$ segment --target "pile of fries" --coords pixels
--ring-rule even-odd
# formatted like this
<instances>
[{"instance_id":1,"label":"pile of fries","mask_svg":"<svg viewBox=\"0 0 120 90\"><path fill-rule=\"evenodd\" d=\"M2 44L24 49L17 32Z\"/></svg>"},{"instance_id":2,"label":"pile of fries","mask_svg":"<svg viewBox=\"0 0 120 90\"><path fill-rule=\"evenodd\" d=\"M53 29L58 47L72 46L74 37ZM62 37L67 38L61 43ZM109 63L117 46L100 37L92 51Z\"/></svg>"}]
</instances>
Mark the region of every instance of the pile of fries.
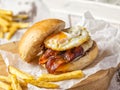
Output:
<instances>
[{"instance_id":1,"label":"pile of fries","mask_svg":"<svg viewBox=\"0 0 120 90\"><path fill-rule=\"evenodd\" d=\"M8 69L8 74L9 72L8 76L2 76L1 74L0 79L0 88L2 88L6 90L23 90L24 87L27 87L28 82L29 83L40 88L49 88L53 89L56 88L60 88L59 85L53 83L51 82L55 82L65 80L72 79L76 79L84 77L84 75L82 71L80 70L69 72L58 75L46 74L41 75L40 77L36 78L33 76L14 67L13 66L9 66Z\"/></svg>"},{"instance_id":2,"label":"pile of fries","mask_svg":"<svg viewBox=\"0 0 120 90\"><path fill-rule=\"evenodd\" d=\"M4 10L0 9L0 38L4 38L9 39L7 40L11 39L11 38L15 33L16 31L23 28L27 28L29 25L29 23L19 22L19 21L23 21L23 20L28 19L28 15L24 14L18 15L13 15L13 12L12 11ZM6 37L5 36L5 34L7 34ZM18 18L20 20L18 21Z\"/></svg>"}]
</instances>

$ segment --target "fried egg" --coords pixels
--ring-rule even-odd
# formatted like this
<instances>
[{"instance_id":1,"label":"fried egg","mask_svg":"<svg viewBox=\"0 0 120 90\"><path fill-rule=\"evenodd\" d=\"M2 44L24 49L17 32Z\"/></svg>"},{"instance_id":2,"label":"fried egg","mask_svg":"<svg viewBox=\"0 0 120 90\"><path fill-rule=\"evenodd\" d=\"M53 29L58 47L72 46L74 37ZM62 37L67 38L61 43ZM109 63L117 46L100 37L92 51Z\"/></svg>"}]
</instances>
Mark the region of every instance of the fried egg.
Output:
<instances>
[{"instance_id":1,"label":"fried egg","mask_svg":"<svg viewBox=\"0 0 120 90\"><path fill-rule=\"evenodd\" d=\"M88 31L84 28L80 26L74 26L76 27L69 28L59 32L51 35L46 38L44 42L45 46L45 47L50 48L53 50L60 51L62 51L70 49L78 46L83 44L85 42L89 40L90 38Z\"/></svg>"}]
</instances>

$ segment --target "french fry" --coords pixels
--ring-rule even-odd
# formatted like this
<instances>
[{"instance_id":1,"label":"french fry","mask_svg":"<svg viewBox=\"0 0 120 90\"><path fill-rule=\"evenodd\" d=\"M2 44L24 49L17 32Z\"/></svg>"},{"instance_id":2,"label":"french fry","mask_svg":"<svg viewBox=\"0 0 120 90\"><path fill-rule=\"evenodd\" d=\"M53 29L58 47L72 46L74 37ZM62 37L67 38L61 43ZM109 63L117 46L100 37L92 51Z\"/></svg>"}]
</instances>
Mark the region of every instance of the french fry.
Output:
<instances>
[{"instance_id":1,"label":"french fry","mask_svg":"<svg viewBox=\"0 0 120 90\"><path fill-rule=\"evenodd\" d=\"M9 15L0 14L0 18L1 17L6 20L8 21L12 21L13 17Z\"/></svg>"},{"instance_id":2,"label":"french fry","mask_svg":"<svg viewBox=\"0 0 120 90\"><path fill-rule=\"evenodd\" d=\"M7 82L7 83L11 83L11 79L10 81L9 77L0 75L0 81Z\"/></svg>"},{"instance_id":3,"label":"french fry","mask_svg":"<svg viewBox=\"0 0 120 90\"><path fill-rule=\"evenodd\" d=\"M18 78L18 81L22 87L27 87L27 83L23 80Z\"/></svg>"},{"instance_id":4,"label":"french fry","mask_svg":"<svg viewBox=\"0 0 120 90\"><path fill-rule=\"evenodd\" d=\"M7 90L12 90L11 86L5 83L0 81L0 88Z\"/></svg>"},{"instance_id":5,"label":"french fry","mask_svg":"<svg viewBox=\"0 0 120 90\"><path fill-rule=\"evenodd\" d=\"M29 25L29 23L18 23L19 28L27 28Z\"/></svg>"},{"instance_id":6,"label":"french fry","mask_svg":"<svg viewBox=\"0 0 120 90\"><path fill-rule=\"evenodd\" d=\"M31 75L22 71L18 69L13 67L14 66L9 66L8 69L9 73L13 74L22 79L33 79L35 78Z\"/></svg>"},{"instance_id":7,"label":"french fry","mask_svg":"<svg viewBox=\"0 0 120 90\"><path fill-rule=\"evenodd\" d=\"M12 11L0 9L0 30L3 30L1 31L3 32L0 31L0 38L4 38L4 34L8 33L6 34L8 34L5 38L9 40L10 39L11 39L14 34L15 34L17 30L19 30L23 28L27 28L29 25L29 23L27 23L21 22L29 17L27 16L29 15L25 14L13 15L13 12ZM17 22L18 21L20 22Z\"/></svg>"},{"instance_id":8,"label":"french fry","mask_svg":"<svg viewBox=\"0 0 120 90\"><path fill-rule=\"evenodd\" d=\"M10 74L10 78L12 83L11 84L13 90L22 90L22 89L18 81L16 76L12 74Z\"/></svg>"},{"instance_id":9,"label":"french fry","mask_svg":"<svg viewBox=\"0 0 120 90\"><path fill-rule=\"evenodd\" d=\"M10 28L9 29L8 35L7 35L6 39L9 39L7 40L11 39L11 38L16 32L18 28L18 26L12 24Z\"/></svg>"},{"instance_id":10,"label":"french fry","mask_svg":"<svg viewBox=\"0 0 120 90\"><path fill-rule=\"evenodd\" d=\"M9 21L6 20L0 17L0 25L4 25L3 24L6 26L10 26L10 25Z\"/></svg>"},{"instance_id":11,"label":"french fry","mask_svg":"<svg viewBox=\"0 0 120 90\"><path fill-rule=\"evenodd\" d=\"M8 27L2 23L2 25L0 21L0 23L0 29L3 33L8 32Z\"/></svg>"},{"instance_id":12,"label":"french fry","mask_svg":"<svg viewBox=\"0 0 120 90\"><path fill-rule=\"evenodd\" d=\"M3 34L2 30L0 30L0 38L3 38L4 36L4 32Z\"/></svg>"},{"instance_id":13,"label":"french fry","mask_svg":"<svg viewBox=\"0 0 120 90\"><path fill-rule=\"evenodd\" d=\"M17 25L19 29L23 28L27 28L29 25L29 23L17 22L13 22L13 23L16 27Z\"/></svg>"},{"instance_id":14,"label":"french fry","mask_svg":"<svg viewBox=\"0 0 120 90\"><path fill-rule=\"evenodd\" d=\"M26 14L20 14L15 16L14 15L14 19L27 19L28 17L28 15Z\"/></svg>"},{"instance_id":15,"label":"french fry","mask_svg":"<svg viewBox=\"0 0 120 90\"><path fill-rule=\"evenodd\" d=\"M0 75L0 81L7 82L7 83L11 83L12 82L9 75L8 77L6 76L4 76ZM22 87L26 87L27 85L27 84L24 80L18 79L18 81Z\"/></svg>"},{"instance_id":16,"label":"french fry","mask_svg":"<svg viewBox=\"0 0 120 90\"><path fill-rule=\"evenodd\" d=\"M84 77L84 75L82 71L80 70L76 70L78 71L74 71L65 73L58 75L46 74L42 74L38 79L38 81L44 81L53 82L65 80L71 79L75 79Z\"/></svg>"},{"instance_id":17,"label":"french fry","mask_svg":"<svg viewBox=\"0 0 120 90\"><path fill-rule=\"evenodd\" d=\"M12 22L11 27L10 26L8 34L6 38L7 39L9 40L16 32L19 28L24 28L28 27L29 24L27 23L22 23Z\"/></svg>"},{"instance_id":18,"label":"french fry","mask_svg":"<svg viewBox=\"0 0 120 90\"><path fill-rule=\"evenodd\" d=\"M28 79L30 80L27 79L25 80L26 82L41 88L59 88L59 85L47 82L42 81L38 81L34 79Z\"/></svg>"},{"instance_id":19,"label":"french fry","mask_svg":"<svg viewBox=\"0 0 120 90\"><path fill-rule=\"evenodd\" d=\"M13 15L12 11L8 10L6 10L0 9L0 14L11 15L12 16Z\"/></svg>"}]
</instances>

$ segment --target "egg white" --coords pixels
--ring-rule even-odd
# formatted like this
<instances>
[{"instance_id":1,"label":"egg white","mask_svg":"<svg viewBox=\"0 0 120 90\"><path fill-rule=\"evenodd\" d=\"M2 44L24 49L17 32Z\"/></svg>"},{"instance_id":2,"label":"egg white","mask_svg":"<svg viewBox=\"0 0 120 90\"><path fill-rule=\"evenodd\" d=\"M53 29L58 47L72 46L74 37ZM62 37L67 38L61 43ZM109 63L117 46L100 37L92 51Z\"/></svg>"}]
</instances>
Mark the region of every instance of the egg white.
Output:
<instances>
[{"instance_id":1,"label":"egg white","mask_svg":"<svg viewBox=\"0 0 120 90\"><path fill-rule=\"evenodd\" d=\"M90 37L88 31L84 28L80 26L74 26L76 27L72 27L72 28L61 31L56 34L54 34L50 36L48 36L44 42L45 46L45 47L50 48L53 50L60 51L62 51L67 50L72 48L77 47L80 45L81 45L85 42L90 40Z\"/></svg>"}]
</instances>

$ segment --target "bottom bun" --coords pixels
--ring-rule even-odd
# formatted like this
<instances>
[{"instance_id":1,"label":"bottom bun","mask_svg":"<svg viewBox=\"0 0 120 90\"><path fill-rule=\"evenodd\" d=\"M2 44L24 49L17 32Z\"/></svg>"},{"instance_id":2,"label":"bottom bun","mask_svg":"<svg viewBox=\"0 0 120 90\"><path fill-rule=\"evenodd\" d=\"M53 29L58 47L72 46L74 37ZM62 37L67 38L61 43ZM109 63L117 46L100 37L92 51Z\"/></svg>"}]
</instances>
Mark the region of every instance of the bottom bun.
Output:
<instances>
[{"instance_id":1,"label":"bottom bun","mask_svg":"<svg viewBox=\"0 0 120 90\"><path fill-rule=\"evenodd\" d=\"M86 53L83 57L79 58L79 60L76 60L67 64L65 64L59 67L56 71L57 72L67 72L77 70L82 69L89 65L94 61L98 54L98 48L96 43L94 41L94 43L91 49L87 52Z\"/></svg>"}]
</instances>

